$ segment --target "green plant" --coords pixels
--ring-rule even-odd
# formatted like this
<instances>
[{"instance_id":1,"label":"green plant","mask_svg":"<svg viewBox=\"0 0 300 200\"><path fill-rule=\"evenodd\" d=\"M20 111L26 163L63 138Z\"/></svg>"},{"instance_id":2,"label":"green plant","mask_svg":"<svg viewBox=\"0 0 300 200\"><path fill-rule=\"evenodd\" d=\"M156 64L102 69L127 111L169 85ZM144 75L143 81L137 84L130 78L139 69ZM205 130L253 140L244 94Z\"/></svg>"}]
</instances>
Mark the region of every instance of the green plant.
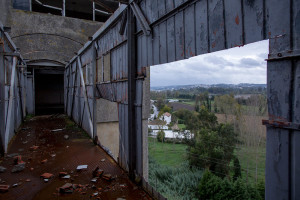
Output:
<instances>
[{"instance_id":1,"label":"green plant","mask_svg":"<svg viewBox=\"0 0 300 200\"><path fill-rule=\"evenodd\" d=\"M158 142L164 142L165 136L165 132L162 130L160 130L159 132L158 130L157 137Z\"/></svg>"},{"instance_id":2,"label":"green plant","mask_svg":"<svg viewBox=\"0 0 300 200\"><path fill-rule=\"evenodd\" d=\"M204 173L199 185L199 190L198 194L200 199L221 200L228 199L240 200L241 199L258 200L263 199L261 196L257 187L250 184L247 184L243 179L239 178L235 181L229 180L226 178L223 179L211 173L210 171L206 170Z\"/></svg>"}]
</instances>

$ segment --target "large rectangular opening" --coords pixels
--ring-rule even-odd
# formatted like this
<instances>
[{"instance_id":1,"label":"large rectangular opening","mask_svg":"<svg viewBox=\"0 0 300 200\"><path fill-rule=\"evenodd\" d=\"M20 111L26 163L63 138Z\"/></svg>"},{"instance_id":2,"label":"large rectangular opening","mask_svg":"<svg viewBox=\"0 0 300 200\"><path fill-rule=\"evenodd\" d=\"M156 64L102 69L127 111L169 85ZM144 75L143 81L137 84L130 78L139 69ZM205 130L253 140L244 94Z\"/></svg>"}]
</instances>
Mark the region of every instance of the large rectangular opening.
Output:
<instances>
[{"instance_id":1,"label":"large rectangular opening","mask_svg":"<svg viewBox=\"0 0 300 200\"><path fill-rule=\"evenodd\" d=\"M45 115L50 114L63 113L64 111L64 75L62 74L47 74L39 73L38 70L36 74L35 72L35 107L36 115Z\"/></svg>"}]
</instances>

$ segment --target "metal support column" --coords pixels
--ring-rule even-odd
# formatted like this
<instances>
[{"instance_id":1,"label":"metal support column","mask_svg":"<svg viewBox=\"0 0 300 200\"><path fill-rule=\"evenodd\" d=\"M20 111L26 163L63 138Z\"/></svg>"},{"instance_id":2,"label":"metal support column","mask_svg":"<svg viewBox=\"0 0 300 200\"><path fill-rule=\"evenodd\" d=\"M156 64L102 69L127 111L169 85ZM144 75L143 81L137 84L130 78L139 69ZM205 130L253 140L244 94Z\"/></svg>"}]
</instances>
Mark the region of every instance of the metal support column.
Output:
<instances>
[{"instance_id":1,"label":"metal support column","mask_svg":"<svg viewBox=\"0 0 300 200\"><path fill-rule=\"evenodd\" d=\"M4 145L5 153L7 152L7 149L9 141L9 135L11 131L11 122L13 115L12 111L13 111L14 92L15 84L16 67L18 59L17 57L13 57L12 71L11 74L11 80L9 94L9 101L6 121L5 126L5 141Z\"/></svg>"},{"instance_id":2,"label":"metal support column","mask_svg":"<svg viewBox=\"0 0 300 200\"><path fill-rule=\"evenodd\" d=\"M137 59L136 52L136 40L135 31L136 23L133 12L130 8L127 8L127 17L128 25L127 29L128 41L127 39L128 45L128 131L129 159L128 157L129 163L129 176L133 181L135 178L136 165L137 155L136 149L137 141L137 135L135 119L136 117L135 108L136 86L136 57Z\"/></svg>"},{"instance_id":3,"label":"metal support column","mask_svg":"<svg viewBox=\"0 0 300 200\"><path fill-rule=\"evenodd\" d=\"M65 0L63 0L63 5L62 12L62 16L66 16L66 11L65 4Z\"/></svg>"},{"instance_id":4,"label":"metal support column","mask_svg":"<svg viewBox=\"0 0 300 200\"><path fill-rule=\"evenodd\" d=\"M93 21L95 21L95 2L93 0Z\"/></svg>"}]
</instances>

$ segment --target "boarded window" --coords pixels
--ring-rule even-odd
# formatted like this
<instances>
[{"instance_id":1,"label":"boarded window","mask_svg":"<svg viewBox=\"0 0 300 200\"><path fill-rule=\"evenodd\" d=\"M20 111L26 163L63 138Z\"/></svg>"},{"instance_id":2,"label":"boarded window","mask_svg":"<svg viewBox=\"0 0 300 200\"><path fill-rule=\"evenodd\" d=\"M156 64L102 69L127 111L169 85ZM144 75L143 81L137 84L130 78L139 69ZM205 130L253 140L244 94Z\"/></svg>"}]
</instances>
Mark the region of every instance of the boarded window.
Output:
<instances>
[{"instance_id":1,"label":"boarded window","mask_svg":"<svg viewBox=\"0 0 300 200\"><path fill-rule=\"evenodd\" d=\"M110 57L110 53L109 53L103 57L104 59L104 70L103 68L104 72L104 81L106 82L111 80L111 66Z\"/></svg>"}]
</instances>

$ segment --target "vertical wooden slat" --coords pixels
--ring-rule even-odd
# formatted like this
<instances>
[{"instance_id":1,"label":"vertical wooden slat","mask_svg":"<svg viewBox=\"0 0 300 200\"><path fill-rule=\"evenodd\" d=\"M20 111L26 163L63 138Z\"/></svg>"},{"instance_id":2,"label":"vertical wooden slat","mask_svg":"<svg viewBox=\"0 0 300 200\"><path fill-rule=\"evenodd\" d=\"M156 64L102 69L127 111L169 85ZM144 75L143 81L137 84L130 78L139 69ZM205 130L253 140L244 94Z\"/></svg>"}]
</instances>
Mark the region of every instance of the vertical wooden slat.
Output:
<instances>
[{"instance_id":1,"label":"vertical wooden slat","mask_svg":"<svg viewBox=\"0 0 300 200\"><path fill-rule=\"evenodd\" d=\"M163 22L159 25L159 40L160 52L159 56L160 54L160 64L166 63L167 61L167 30L166 23L165 21Z\"/></svg>"},{"instance_id":2,"label":"vertical wooden slat","mask_svg":"<svg viewBox=\"0 0 300 200\"><path fill-rule=\"evenodd\" d=\"M207 8L207 0L202 0L204 1L198 1L195 6L195 16L196 24L195 28L196 36L195 40L196 44L196 51L197 55L203 54L209 52L208 45L209 47L208 40L208 27Z\"/></svg>"},{"instance_id":3,"label":"vertical wooden slat","mask_svg":"<svg viewBox=\"0 0 300 200\"><path fill-rule=\"evenodd\" d=\"M184 16L185 32L185 58L189 58L196 55L195 44L195 4L192 4L192 5L186 8L184 12Z\"/></svg>"},{"instance_id":4,"label":"vertical wooden slat","mask_svg":"<svg viewBox=\"0 0 300 200\"><path fill-rule=\"evenodd\" d=\"M184 59L185 54L184 33L183 12L180 12L175 15L175 32L176 46L175 51L176 49L176 60L180 60Z\"/></svg>"},{"instance_id":5,"label":"vertical wooden slat","mask_svg":"<svg viewBox=\"0 0 300 200\"><path fill-rule=\"evenodd\" d=\"M244 21L244 30L245 44L255 42L264 38L264 30L263 32L264 24L264 9L263 11L264 5L263 7L264 3L265 0L259 1L253 1L243 0L242 3L243 3Z\"/></svg>"},{"instance_id":6,"label":"vertical wooden slat","mask_svg":"<svg viewBox=\"0 0 300 200\"><path fill-rule=\"evenodd\" d=\"M153 40L152 36L148 36L150 37L147 37L147 50L148 48L147 53L147 54L148 60L147 58L148 63L148 67L149 66L153 65Z\"/></svg>"},{"instance_id":7,"label":"vertical wooden slat","mask_svg":"<svg viewBox=\"0 0 300 200\"><path fill-rule=\"evenodd\" d=\"M175 18L173 17L172 17L167 20L167 44L168 62L172 62L175 61L176 57L175 52L175 20L174 22Z\"/></svg>"},{"instance_id":8,"label":"vertical wooden slat","mask_svg":"<svg viewBox=\"0 0 300 200\"><path fill-rule=\"evenodd\" d=\"M166 0L158 0L158 16L159 18L166 14Z\"/></svg>"},{"instance_id":9,"label":"vertical wooden slat","mask_svg":"<svg viewBox=\"0 0 300 200\"><path fill-rule=\"evenodd\" d=\"M159 43L159 26L154 26L153 29L153 65L155 65L159 64L160 53L159 50L160 50Z\"/></svg>"},{"instance_id":10,"label":"vertical wooden slat","mask_svg":"<svg viewBox=\"0 0 300 200\"><path fill-rule=\"evenodd\" d=\"M166 13L167 13L174 9L174 0L166 0Z\"/></svg>"},{"instance_id":11,"label":"vertical wooden slat","mask_svg":"<svg viewBox=\"0 0 300 200\"><path fill-rule=\"evenodd\" d=\"M209 12L208 10L209 16L209 28L210 46L211 52L217 51L225 49L225 36L224 31L225 24L223 14L223 9L224 9L222 0L209 0Z\"/></svg>"},{"instance_id":12,"label":"vertical wooden slat","mask_svg":"<svg viewBox=\"0 0 300 200\"><path fill-rule=\"evenodd\" d=\"M224 8L225 8L226 30L227 47L230 48L243 45L243 18L241 0L225 0L224 3L225 3Z\"/></svg>"}]
</instances>

